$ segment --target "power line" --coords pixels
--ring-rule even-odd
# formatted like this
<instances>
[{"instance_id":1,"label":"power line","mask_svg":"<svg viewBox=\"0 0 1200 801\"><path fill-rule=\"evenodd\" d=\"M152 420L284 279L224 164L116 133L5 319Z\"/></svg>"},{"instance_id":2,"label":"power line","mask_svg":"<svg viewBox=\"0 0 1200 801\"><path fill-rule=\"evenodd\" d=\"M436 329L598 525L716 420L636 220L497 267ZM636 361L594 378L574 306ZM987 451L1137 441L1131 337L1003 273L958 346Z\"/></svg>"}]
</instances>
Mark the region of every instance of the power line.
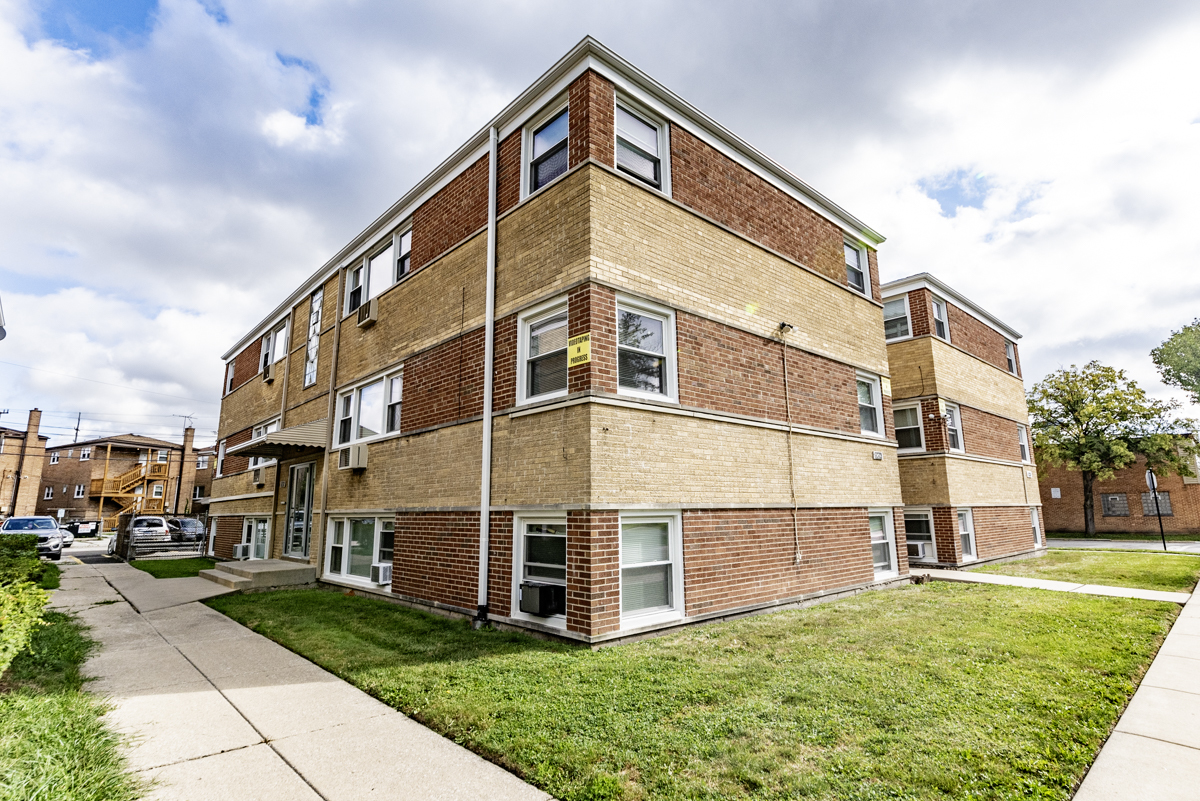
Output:
<instances>
[{"instance_id":1,"label":"power line","mask_svg":"<svg viewBox=\"0 0 1200 801\"><path fill-rule=\"evenodd\" d=\"M135 387L97 380L43 369L6 361L0 360L0 364L4 364L38 372L109 386L158 396L210 404L216 404L219 402L202 400L183 396L178 396L146 390Z\"/></svg>"}]
</instances>

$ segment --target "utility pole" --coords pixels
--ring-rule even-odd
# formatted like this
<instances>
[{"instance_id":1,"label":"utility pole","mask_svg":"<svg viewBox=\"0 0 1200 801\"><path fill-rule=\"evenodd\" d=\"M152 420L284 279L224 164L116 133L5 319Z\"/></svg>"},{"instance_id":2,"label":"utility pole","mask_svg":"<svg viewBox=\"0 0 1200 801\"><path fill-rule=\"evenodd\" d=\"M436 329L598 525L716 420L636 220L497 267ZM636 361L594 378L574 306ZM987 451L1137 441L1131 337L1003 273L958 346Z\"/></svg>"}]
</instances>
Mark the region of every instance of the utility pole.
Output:
<instances>
[{"instance_id":1,"label":"utility pole","mask_svg":"<svg viewBox=\"0 0 1200 801\"><path fill-rule=\"evenodd\" d=\"M73 442L78 442L78 437L81 420L81 411L77 416L77 423L74 429L74 438Z\"/></svg>"}]
</instances>

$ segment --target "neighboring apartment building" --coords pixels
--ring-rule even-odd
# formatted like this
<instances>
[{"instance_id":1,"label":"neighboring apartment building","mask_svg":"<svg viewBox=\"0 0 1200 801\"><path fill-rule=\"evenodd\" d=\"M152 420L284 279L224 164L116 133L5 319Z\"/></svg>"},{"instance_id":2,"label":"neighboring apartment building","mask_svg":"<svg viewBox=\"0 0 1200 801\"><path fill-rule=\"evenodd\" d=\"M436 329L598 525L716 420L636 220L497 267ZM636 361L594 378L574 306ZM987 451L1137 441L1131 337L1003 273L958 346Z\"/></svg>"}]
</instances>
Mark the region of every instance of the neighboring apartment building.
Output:
<instances>
[{"instance_id":1,"label":"neighboring apartment building","mask_svg":"<svg viewBox=\"0 0 1200 801\"><path fill-rule=\"evenodd\" d=\"M58 517L63 523L99 521L103 516L103 530L115 530L124 514L187 514L195 480L196 461L193 451L194 429L185 428L183 444L132 434L100 438L47 449L36 513Z\"/></svg>"},{"instance_id":2,"label":"neighboring apartment building","mask_svg":"<svg viewBox=\"0 0 1200 801\"><path fill-rule=\"evenodd\" d=\"M1093 486L1094 519L1097 533L1159 533L1159 522L1153 493L1147 488L1145 459L1140 456L1136 464L1117 472L1111 480L1096 481ZM1041 494L1047 528L1051 532L1084 532L1083 490L1081 473L1060 467L1043 467ZM1183 477L1174 474L1158 477L1158 509L1162 515L1163 530L1167 533L1200 534L1200 459L1191 467L1195 476Z\"/></svg>"},{"instance_id":3,"label":"neighboring apartment building","mask_svg":"<svg viewBox=\"0 0 1200 801\"><path fill-rule=\"evenodd\" d=\"M38 495L41 490L41 478L44 465L45 447L49 437L39 434L41 412L36 409L29 411L26 431L22 431L0 426L0 520L9 516L31 515L35 513Z\"/></svg>"},{"instance_id":4,"label":"neighboring apartment building","mask_svg":"<svg viewBox=\"0 0 1200 801\"><path fill-rule=\"evenodd\" d=\"M212 488L217 452L215 445L203 448L199 448L194 451L195 469L189 507L187 513L194 516L203 517L207 515L208 503Z\"/></svg>"},{"instance_id":5,"label":"neighboring apartment building","mask_svg":"<svg viewBox=\"0 0 1200 801\"><path fill-rule=\"evenodd\" d=\"M593 39L586 39L315 273L228 352L211 509L219 557L246 543L251 558L274 557L312 564L323 582L593 643L691 622L856 591L907 578L902 506L875 249L883 237Z\"/></svg>"},{"instance_id":6,"label":"neighboring apartment building","mask_svg":"<svg viewBox=\"0 0 1200 801\"><path fill-rule=\"evenodd\" d=\"M1029 553L1045 547L1036 467L1033 461L1027 409L1017 344L1020 334L927 272L883 285L883 312L892 385L892 402L903 497L908 556L911 564L956 566Z\"/></svg>"}]
</instances>

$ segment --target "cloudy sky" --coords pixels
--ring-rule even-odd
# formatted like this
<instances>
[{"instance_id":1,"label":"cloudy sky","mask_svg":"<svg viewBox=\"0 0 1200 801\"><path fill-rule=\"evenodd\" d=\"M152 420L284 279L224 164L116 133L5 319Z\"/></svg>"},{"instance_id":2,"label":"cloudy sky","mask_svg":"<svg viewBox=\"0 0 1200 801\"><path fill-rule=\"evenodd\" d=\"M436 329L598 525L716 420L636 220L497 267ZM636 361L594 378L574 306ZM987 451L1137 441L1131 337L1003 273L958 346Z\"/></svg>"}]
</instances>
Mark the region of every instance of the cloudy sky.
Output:
<instances>
[{"instance_id":1,"label":"cloudy sky","mask_svg":"<svg viewBox=\"0 0 1200 801\"><path fill-rule=\"evenodd\" d=\"M290 291L586 34L595 36L889 237L879 253L884 281L930 270L1019 330L1027 385L1059 366L1096 359L1122 367L1158 397L1183 397L1161 386L1147 352L1200 313L1200 6L1193 2L1091 0L738 2L414 2L290 0L0 0L0 291L8 329L0 360L0 424L23 427L27 408L40 407L56 444L69 441L82 411L80 438L130 430L170 437L191 414L202 442L214 438L224 352Z\"/></svg>"}]
</instances>

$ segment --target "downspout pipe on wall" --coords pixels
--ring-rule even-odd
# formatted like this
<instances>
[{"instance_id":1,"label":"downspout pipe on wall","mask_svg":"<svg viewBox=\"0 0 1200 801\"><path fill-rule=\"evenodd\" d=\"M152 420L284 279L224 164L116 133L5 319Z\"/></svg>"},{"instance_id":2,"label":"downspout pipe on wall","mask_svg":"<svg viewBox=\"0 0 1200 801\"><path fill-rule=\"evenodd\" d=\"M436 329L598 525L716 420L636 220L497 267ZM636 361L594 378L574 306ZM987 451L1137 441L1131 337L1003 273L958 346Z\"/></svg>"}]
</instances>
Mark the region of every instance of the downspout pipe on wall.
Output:
<instances>
[{"instance_id":1,"label":"downspout pipe on wall","mask_svg":"<svg viewBox=\"0 0 1200 801\"><path fill-rule=\"evenodd\" d=\"M483 400L481 478L480 493L480 514L478 574L477 615L473 622L473 628L480 628L488 622L488 586L490 531L492 426L493 394L496 257L498 132L494 126L490 129L489 138L488 229L487 236L485 320L485 354Z\"/></svg>"}]
</instances>

